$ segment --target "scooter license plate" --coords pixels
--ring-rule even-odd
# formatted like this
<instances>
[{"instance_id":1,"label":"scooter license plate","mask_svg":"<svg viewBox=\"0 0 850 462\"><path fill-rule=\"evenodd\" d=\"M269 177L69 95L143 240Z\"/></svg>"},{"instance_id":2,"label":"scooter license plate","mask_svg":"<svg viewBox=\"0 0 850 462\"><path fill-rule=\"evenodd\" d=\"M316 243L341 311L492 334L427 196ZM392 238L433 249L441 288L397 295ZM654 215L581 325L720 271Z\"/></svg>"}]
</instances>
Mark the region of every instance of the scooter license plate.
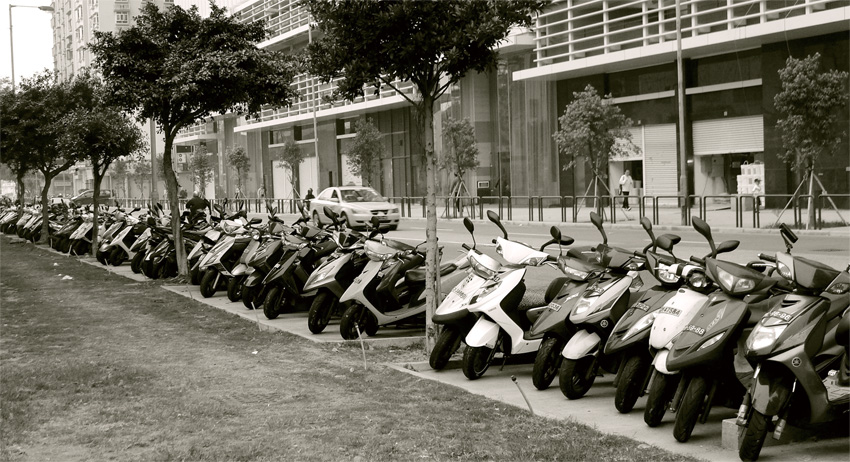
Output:
<instances>
[{"instance_id":1,"label":"scooter license plate","mask_svg":"<svg viewBox=\"0 0 850 462\"><path fill-rule=\"evenodd\" d=\"M464 299L468 296L467 295L463 290L456 286L456 287L452 289L452 294L454 294L463 299Z\"/></svg>"},{"instance_id":2,"label":"scooter license plate","mask_svg":"<svg viewBox=\"0 0 850 462\"><path fill-rule=\"evenodd\" d=\"M556 312L560 310L561 309L561 305L557 303L553 302L552 302L546 307L550 310L554 312Z\"/></svg>"}]
</instances>

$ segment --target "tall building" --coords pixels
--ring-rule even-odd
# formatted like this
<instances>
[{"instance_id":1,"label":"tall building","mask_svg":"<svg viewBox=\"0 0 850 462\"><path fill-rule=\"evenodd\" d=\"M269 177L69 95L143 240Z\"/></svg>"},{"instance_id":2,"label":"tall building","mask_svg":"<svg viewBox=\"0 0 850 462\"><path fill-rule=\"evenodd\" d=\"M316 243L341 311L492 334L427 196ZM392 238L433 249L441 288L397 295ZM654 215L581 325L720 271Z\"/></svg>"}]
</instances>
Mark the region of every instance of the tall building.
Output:
<instances>
[{"instance_id":1,"label":"tall building","mask_svg":"<svg viewBox=\"0 0 850 462\"><path fill-rule=\"evenodd\" d=\"M501 48L500 65L490 72L467 76L438 102L435 115L437 138L447 117L470 118L475 128L481 165L464 180L473 194L514 196L583 196L593 178L585 165L567 169L568 159L559 157L552 135L558 128L558 118L576 93L589 84L612 99L635 124L629 129L639 150L611 160L606 174L612 191L622 171L630 169L638 189L646 195L678 195L679 160L676 41L676 0L566 0L553 3L539 17L531 31L516 30ZM680 0L681 40L685 86L684 131L689 194L722 196L739 192L737 179L748 164L763 163L767 194L791 194L800 181L778 157L782 148L772 99L781 89L778 73L789 55L799 59L819 51L824 69L849 70L850 1L844 0ZM307 153L307 159L295 174L297 192L360 181L348 171L345 155L356 117L369 116L385 136L384 176L370 182L385 195L399 197L424 196L424 168L420 168L422 152L410 107L388 87L353 102L326 103L323 99L335 88L308 75L299 75L294 84L302 95L290 108L263 110L258 121L226 114L183 131L176 142L184 148L202 143L219 153L242 145L256 163L249 180L251 191L264 182L269 196L290 197L289 174L274 162L276 151L289 138ZM247 0L233 9L242 21L265 20L273 35L257 46L296 53L311 40L308 13L294 0ZM846 139L839 157L822 160L817 173L830 193L848 193L849 148ZM217 193L233 195L233 183L223 163ZM840 113L845 127L850 119L850 106ZM447 194L451 181L443 175L441 188ZM412 92L410 85L398 82L399 88Z\"/></svg>"}]
</instances>

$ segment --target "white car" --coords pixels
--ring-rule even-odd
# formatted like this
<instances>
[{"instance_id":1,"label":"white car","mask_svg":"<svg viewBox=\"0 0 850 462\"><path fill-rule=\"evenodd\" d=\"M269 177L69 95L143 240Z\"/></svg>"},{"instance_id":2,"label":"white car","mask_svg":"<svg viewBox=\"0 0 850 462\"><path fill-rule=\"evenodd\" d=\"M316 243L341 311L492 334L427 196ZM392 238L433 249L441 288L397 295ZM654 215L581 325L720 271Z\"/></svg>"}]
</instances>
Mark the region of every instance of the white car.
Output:
<instances>
[{"instance_id":1,"label":"white car","mask_svg":"<svg viewBox=\"0 0 850 462\"><path fill-rule=\"evenodd\" d=\"M341 221L345 222L349 228L362 227L376 215L379 219L382 226L386 226L393 230L397 229L400 217L398 206L389 202L372 188L360 186L341 186L327 188L310 201L310 213L315 224L319 225L331 222L324 214L324 207L327 206L339 215Z\"/></svg>"}]
</instances>

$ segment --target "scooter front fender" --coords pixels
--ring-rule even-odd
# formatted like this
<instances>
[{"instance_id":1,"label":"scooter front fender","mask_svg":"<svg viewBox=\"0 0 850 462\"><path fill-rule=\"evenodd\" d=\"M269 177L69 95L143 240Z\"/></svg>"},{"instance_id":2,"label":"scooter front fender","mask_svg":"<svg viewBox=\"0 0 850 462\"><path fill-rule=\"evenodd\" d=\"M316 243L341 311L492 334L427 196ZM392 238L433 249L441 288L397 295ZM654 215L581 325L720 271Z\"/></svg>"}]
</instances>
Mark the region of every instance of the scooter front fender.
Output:
<instances>
[{"instance_id":1,"label":"scooter front fender","mask_svg":"<svg viewBox=\"0 0 850 462\"><path fill-rule=\"evenodd\" d=\"M601 337L596 333L585 330L580 330L573 335L567 343L562 352L563 357L570 360L577 360L595 353L598 351L601 343Z\"/></svg>"},{"instance_id":2,"label":"scooter front fender","mask_svg":"<svg viewBox=\"0 0 850 462\"><path fill-rule=\"evenodd\" d=\"M489 348L495 348L497 342L500 329L499 325L481 316L465 338L465 343L470 347L480 347L485 346Z\"/></svg>"},{"instance_id":3,"label":"scooter front fender","mask_svg":"<svg viewBox=\"0 0 850 462\"><path fill-rule=\"evenodd\" d=\"M244 287L253 287L259 285L266 276L260 272L255 272L248 276L248 277L243 284Z\"/></svg>"},{"instance_id":4,"label":"scooter front fender","mask_svg":"<svg viewBox=\"0 0 850 462\"><path fill-rule=\"evenodd\" d=\"M250 267L243 263L238 263L230 272L233 277L243 276L244 275L253 273L254 269Z\"/></svg>"},{"instance_id":5,"label":"scooter front fender","mask_svg":"<svg viewBox=\"0 0 850 462\"><path fill-rule=\"evenodd\" d=\"M669 349L661 349L655 356L652 363L656 370L663 374L668 375L678 374L680 371L672 371L668 370L666 365L669 352Z\"/></svg>"},{"instance_id":6,"label":"scooter front fender","mask_svg":"<svg viewBox=\"0 0 850 462\"><path fill-rule=\"evenodd\" d=\"M783 366L766 362L761 365L758 375L754 378L750 393L751 395L751 407L765 416L771 416L778 415L788 402L791 394L791 389L788 382L793 383L793 379L789 379L780 369L785 367Z\"/></svg>"}]
</instances>

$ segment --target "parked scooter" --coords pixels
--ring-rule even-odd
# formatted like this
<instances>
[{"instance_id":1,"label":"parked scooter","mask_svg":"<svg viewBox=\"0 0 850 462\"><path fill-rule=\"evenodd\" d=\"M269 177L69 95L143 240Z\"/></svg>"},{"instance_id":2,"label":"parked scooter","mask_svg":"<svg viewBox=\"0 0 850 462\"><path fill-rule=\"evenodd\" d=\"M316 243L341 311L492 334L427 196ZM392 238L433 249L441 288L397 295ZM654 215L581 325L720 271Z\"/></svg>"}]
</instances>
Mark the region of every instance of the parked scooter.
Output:
<instances>
[{"instance_id":1,"label":"parked scooter","mask_svg":"<svg viewBox=\"0 0 850 462\"><path fill-rule=\"evenodd\" d=\"M797 241L796 235L783 223L780 231L786 246L786 252L777 252L774 257L759 255L762 259L776 264L779 275L793 284L793 292L770 300L766 315L760 320L746 340L745 358L755 367L754 379L738 412L737 424L743 428L743 433L739 439L739 457L745 461L754 461L758 459L767 434L772 431L774 439L780 439L787 422L799 426L847 419L850 408L850 381L848 377L850 350L850 312L847 308L850 298L850 265L843 273L819 262L791 255L792 244Z\"/></svg>"},{"instance_id":2,"label":"parked scooter","mask_svg":"<svg viewBox=\"0 0 850 462\"><path fill-rule=\"evenodd\" d=\"M352 302L343 314L340 324L340 333L345 340L357 339L360 332L364 332L368 335L375 335L381 326L415 321L418 325L425 312L425 268L419 268L424 262L424 256L417 247L385 238L382 233L380 242L370 240L365 243L365 252L370 260L341 297L340 303ZM465 256L461 259L441 265L438 271L440 279L440 299L454 288L466 275L457 269L465 268L468 263ZM381 223L378 217L372 217L370 239L374 239L380 232Z\"/></svg>"},{"instance_id":3,"label":"parked scooter","mask_svg":"<svg viewBox=\"0 0 850 462\"><path fill-rule=\"evenodd\" d=\"M262 238L262 242L252 257L246 263L255 270L242 283L241 296L244 306L250 310L263 306L265 297L267 293L266 287L262 284L265 278L279 262L284 254L285 246L281 236L294 232L292 228L285 226L283 221L275 217L277 209L269 210L269 232ZM306 220L303 218L296 221L295 226Z\"/></svg>"},{"instance_id":4,"label":"parked scooter","mask_svg":"<svg viewBox=\"0 0 850 462\"><path fill-rule=\"evenodd\" d=\"M578 399L585 395L592 385L600 368L614 374L619 366L619 355L605 355L603 348L615 324L642 293L643 282L638 272L644 268L645 261L641 253L609 246L606 234L602 226L602 218L594 212L590 212L590 219L601 233L603 241L596 249L599 263L607 267L607 271L586 288L582 295L576 300L568 320L579 330L568 341L562 352L564 357L559 374L559 383L562 393L569 399Z\"/></svg>"},{"instance_id":5,"label":"parked scooter","mask_svg":"<svg viewBox=\"0 0 850 462\"><path fill-rule=\"evenodd\" d=\"M677 441L684 442L689 439L698 419L704 424L714 403L736 408L740 403L745 391L744 383L754 370L743 360L743 352L737 343L745 334L745 330L755 324L765 312L766 304L756 303L782 291L790 289L783 279L769 277L753 268L718 260L714 256L716 252L710 229L706 223L697 217L692 217L694 226L709 242L713 256L705 259L705 267L708 275L721 290L710 295L708 300L674 340L665 364L668 370L682 372L682 378L670 408L677 413L673 433Z\"/></svg>"},{"instance_id":6,"label":"parked scooter","mask_svg":"<svg viewBox=\"0 0 850 462\"><path fill-rule=\"evenodd\" d=\"M365 236L353 230L345 229L345 224L340 222L336 213L328 207L324 207L324 213L331 221L336 229L333 234L333 238L337 245L336 250L310 275L303 288L304 292L316 292L308 314L308 327L313 334L320 334L328 325L332 316L344 314L339 299L365 267L369 260L364 249Z\"/></svg>"},{"instance_id":7,"label":"parked scooter","mask_svg":"<svg viewBox=\"0 0 850 462\"><path fill-rule=\"evenodd\" d=\"M505 357L536 352L544 336L530 337L527 334L534 321L545 308L521 309L521 302L526 290L524 280L528 267L548 264L555 265L556 258L543 251L546 246L557 242L554 238L544 244L537 250L521 242L510 240L507 232L496 213L488 211L488 219L502 231L504 237L497 237L494 241L498 252L510 265L501 265L495 260L478 253L470 254L475 261L476 273L488 280L471 296L467 309L472 313L480 313L480 317L465 338L466 348L463 355L462 369L465 376L472 381L482 377L489 367L497 352L501 352ZM573 242L568 238L562 242L567 245ZM459 295L467 296L465 292Z\"/></svg>"},{"instance_id":8,"label":"parked scooter","mask_svg":"<svg viewBox=\"0 0 850 462\"><path fill-rule=\"evenodd\" d=\"M237 264L242 253L254 239L247 232L246 228L259 223L263 220L255 218L243 225L241 220L230 221L226 220L221 223L221 228L225 235L219 241L199 263L203 275L200 286L201 295L205 298L212 297L218 289L226 287L226 281L234 275L230 272Z\"/></svg>"}]
</instances>

